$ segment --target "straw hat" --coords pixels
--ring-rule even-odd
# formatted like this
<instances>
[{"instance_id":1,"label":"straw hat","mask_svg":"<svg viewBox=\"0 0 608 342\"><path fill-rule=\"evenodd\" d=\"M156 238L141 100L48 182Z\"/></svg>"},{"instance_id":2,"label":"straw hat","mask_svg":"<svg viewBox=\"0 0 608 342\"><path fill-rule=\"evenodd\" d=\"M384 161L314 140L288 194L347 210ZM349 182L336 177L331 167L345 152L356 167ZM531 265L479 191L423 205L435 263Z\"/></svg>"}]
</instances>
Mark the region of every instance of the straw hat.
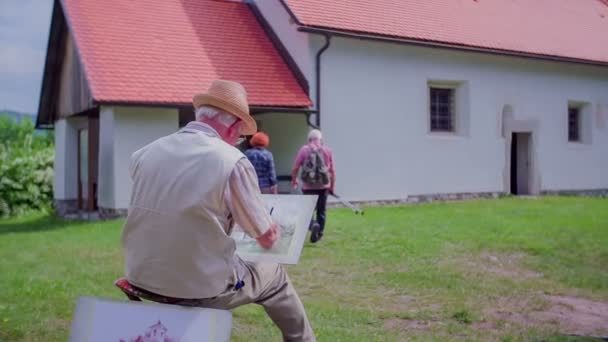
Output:
<instances>
[{"instance_id":1,"label":"straw hat","mask_svg":"<svg viewBox=\"0 0 608 342\"><path fill-rule=\"evenodd\" d=\"M202 106L207 105L215 107L225 111L237 117L242 120L244 124L241 128L241 134L246 135L253 135L257 130L257 126L255 120L250 116L246 90L242 85L234 81L220 80L214 80L206 93L197 94L193 98L193 105L196 110Z\"/></svg>"}]
</instances>

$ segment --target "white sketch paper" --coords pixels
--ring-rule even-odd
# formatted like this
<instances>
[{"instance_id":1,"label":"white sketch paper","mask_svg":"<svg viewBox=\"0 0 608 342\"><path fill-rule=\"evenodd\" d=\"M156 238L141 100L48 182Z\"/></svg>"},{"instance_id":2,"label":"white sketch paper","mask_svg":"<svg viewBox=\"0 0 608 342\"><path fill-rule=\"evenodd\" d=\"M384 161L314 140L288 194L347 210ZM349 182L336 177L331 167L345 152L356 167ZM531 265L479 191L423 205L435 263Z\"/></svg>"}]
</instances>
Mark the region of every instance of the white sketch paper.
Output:
<instances>
[{"instance_id":1,"label":"white sketch paper","mask_svg":"<svg viewBox=\"0 0 608 342\"><path fill-rule=\"evenodd\" d=\"M70 342L148 342L152 341L165 342L205 342L229 341L232 324L232 316L231 311L202 308L189 308L163 304L121 301L89 297L81 297L78 301L74 315L70 337Z\"/></svg>"},{"instance_id":2,"label":"white sketch paper","mask_svg":"<svg viewBox=\"0 0 608 342\"><path fill-rule=\"evenodd\" d=\"M279 239L271 249L267 250L261 247L256 240L250 237L237 225L234 228L231 236L236 242L236 252L243 260L250 261L270 261L285 264L297 264L301 253L318 196L314 195L270 195L265 194L261 197L265 201L268 212L272 211L271 217L277 222L281 230L281 234Z\"/></svg>"}]
</instances>

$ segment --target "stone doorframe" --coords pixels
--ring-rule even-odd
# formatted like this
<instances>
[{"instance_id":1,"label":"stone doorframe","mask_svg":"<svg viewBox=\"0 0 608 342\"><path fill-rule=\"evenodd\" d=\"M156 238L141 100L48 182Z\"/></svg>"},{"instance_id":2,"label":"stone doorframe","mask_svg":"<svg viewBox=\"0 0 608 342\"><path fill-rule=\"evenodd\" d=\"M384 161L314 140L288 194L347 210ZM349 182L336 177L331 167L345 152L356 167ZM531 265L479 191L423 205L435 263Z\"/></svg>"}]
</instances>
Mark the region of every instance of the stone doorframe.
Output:
<instances>
[{"instance_id":1,"label":"stone doorframe","mask_svg":"<svg viewBox=\"0 0 608 342\"><path fill-rule=\"evenodd\" d=\"M513 109L511 105L505 105L502 112L501 123L501 132L505 142L505 161L503 171L503 188L505 193L510 193L511 189L511 155L512 133L531 133L531 139L530 146L531 154L531 163L529 185L529 190L531 195L540 195L541 191L541 179L538 155L538 142L540 130L540 123L538 119L516 120L513 113Z\"/></svg>"}]
</instances>

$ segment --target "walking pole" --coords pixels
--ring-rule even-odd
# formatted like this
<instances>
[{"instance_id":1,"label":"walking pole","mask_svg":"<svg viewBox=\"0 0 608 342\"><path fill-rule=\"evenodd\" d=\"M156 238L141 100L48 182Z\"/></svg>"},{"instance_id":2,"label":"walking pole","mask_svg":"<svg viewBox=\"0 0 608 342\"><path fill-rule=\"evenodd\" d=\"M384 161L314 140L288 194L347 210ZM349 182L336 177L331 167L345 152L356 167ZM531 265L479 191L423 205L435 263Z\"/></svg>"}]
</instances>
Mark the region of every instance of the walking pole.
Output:
<instances>
[{"instance_id":1,"label":"walking pole","mask_svg":"<svg viewBox=\"0 0 608 342\"><path fill-rule=\"evenodd\" d=\"M362 209L355 205L341 198L341 197L334 193L330 193L330 195L331 195L341 202L344 205L352 210L356 214L364 215L364 211Z\"/></svg>"}]
</instances>

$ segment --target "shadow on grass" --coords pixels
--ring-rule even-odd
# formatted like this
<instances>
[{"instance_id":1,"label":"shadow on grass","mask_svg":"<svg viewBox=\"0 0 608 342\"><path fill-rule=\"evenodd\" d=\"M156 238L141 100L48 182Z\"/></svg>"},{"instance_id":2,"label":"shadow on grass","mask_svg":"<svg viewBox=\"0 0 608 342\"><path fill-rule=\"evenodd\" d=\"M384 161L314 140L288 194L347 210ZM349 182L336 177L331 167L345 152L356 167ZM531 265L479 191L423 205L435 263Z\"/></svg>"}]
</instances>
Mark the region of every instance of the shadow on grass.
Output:
<instances>
[{"instance_id":1,"label":"shadow on grass","mask_svg":"<svg viewBox=\"0 0 608 342\"><path fill-rule=\"evenodd\" d=\"M27 233L49 231L67 228L73 226L83 224L83 221L71 220L67 220L55 217L51 215L41 215L36 217L2 220L0 220L0 235L12 233Z\"/></svg>"}]
</instances>

